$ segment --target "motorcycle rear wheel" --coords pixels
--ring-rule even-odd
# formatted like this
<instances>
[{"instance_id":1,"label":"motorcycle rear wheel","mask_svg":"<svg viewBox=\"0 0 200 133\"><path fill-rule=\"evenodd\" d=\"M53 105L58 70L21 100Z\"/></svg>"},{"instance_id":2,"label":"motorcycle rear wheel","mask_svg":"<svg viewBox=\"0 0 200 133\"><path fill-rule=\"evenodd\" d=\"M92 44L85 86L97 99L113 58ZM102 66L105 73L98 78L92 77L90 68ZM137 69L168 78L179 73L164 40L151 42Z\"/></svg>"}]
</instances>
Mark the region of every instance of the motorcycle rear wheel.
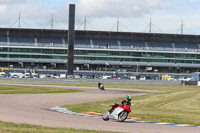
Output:
<instances>
[{"instance_id":1,"label":"motorcycle rear wheel","mask_svg":"<svg viewBox=\"0 0 200 133\"><path fill-rule=\"evenodd\" d=\"M106 111L102 117L102 118L104 121L108 121L109 119L109 113L110 115L109 111Z\"/></svg>"},{"instance_id":2,"label":"motorcycle rear wheel","mask_svg":"<svg viewBox=\"0 0 200 133\"><path fill-rule=\"evenodd\" d=\"M127 111L122 111L119 115L118 117L118 121L121 122L125 121L128 115L128 112Z\"/></svg>"}]
</instances>

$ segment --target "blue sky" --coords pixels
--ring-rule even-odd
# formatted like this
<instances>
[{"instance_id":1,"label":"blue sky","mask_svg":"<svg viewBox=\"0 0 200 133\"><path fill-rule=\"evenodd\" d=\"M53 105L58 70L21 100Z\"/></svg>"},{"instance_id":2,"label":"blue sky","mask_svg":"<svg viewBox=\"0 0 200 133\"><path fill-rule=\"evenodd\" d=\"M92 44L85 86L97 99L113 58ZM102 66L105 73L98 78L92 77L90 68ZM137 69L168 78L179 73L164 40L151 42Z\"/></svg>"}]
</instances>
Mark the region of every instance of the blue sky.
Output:
<instances>
[{"instance_id":1,"label":"blue sky","mask_svg":"<svg viewBox=\"0 0 200 133\"><path fill-rule=\"evenodd\" d=\"M0 12L1 16L0 21L0 27L17 27L18 25L16 21L20 12L21 18L21 27L28 28L50 28L49 22L53 13L54 18L54 28L59 29L67 29L68 13L68 4L71 3L76 4L76 29L83 30L83 23L86 15L87 17L87 30L117 31L115 30L117 29L116 25L118 18L120 23L119 27L121 32L148 32L148 26L150 22L150 17L153 25L151 30L154 32L180 34L180 27L183 20L185 34L200 34L200 23L199 25L200 17L199 18L200 11L199 4L200 6L200 1L196 0L0 0Z\"/></svg>"}]
</instances>

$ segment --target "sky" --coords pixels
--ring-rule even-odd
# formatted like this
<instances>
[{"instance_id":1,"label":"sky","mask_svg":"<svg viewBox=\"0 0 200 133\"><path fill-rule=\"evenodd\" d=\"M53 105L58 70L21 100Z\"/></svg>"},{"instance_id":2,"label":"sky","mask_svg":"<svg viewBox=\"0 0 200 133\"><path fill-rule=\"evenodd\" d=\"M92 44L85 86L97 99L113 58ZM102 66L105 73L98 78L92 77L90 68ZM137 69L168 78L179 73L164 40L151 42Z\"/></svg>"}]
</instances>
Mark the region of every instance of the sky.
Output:
<instances>
[{"instance_id":1,"label":"sky","mask_svg":"<svg viewBox=\"0 0 200 133\"><path fill-rule=\"evenodd\" d=\"M69 4L76 4L76 23L75 30L84 30L84 28L87 30L110 31L114 31L127 32L149 32L150 24L151 19L151 32L158 33L181 34L181 25L183 25L183 34L191 34L200 35L200 7L199 9L200 1L198 0L0 0L0 27L7 28L15 28L19 27L24 28L51 29L49 28L58 29L68 29L68 13ZM53 27L51 27L52 21L53 23ZM118 29L117 26L117 21L118 23Z\"/></svg>"}]
</instances>

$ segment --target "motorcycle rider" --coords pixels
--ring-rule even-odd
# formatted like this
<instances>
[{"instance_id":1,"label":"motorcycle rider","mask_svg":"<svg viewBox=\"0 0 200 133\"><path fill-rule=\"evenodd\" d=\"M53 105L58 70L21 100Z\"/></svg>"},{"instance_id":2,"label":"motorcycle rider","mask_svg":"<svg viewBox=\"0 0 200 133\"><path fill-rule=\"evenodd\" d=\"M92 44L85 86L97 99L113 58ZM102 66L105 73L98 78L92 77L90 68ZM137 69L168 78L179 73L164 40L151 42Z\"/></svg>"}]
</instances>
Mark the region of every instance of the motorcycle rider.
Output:
<instances>
[{"instance_id":1,"label":"motorcycle rider","mask_svg":"<svg viewBox=\"0 0 200 133\"><path fill-rule=\"evenodd\" d=\"M131 97L132 96L128 95L124 98L126 99L121 100L119 104L121 104L123 107L125 102L131 109ZM118 105L117 103L114 103L112 107L109 111L111 114L113 111Z\"/></svg>"},{"instance_id":2,"label":"motorcycle rider","mask_svg":"<svg viewBox=\"0 0 200 133\"><path fill-rule=\"evenodd\" d=\"M100 88L101 84L102 85L100 81L98 84L98 88Z\"/></svg>"}]
</instances>

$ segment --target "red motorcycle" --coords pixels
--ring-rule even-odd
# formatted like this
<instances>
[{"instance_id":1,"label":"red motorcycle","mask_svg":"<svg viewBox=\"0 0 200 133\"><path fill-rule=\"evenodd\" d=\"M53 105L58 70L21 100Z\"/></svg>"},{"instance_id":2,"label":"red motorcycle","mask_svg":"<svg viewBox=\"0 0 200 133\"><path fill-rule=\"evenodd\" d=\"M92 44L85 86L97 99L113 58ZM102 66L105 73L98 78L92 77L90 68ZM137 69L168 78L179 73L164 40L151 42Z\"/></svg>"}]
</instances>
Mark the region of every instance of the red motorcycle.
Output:
<instances>
[{"instance_id":1,"label":"red motorcycle","mask_svg":"<svg viewBox=\"0 0 200 133\"><path fill-rule=\"evenodd\" d=\"M118 106L114 108L113 112L110 113L109 111L106 111L102 117L103 120L106 121L107 121L111 118L118 120L120 122L121 122L125 121L128 116L128 115L131 111L130 107L124 102L123 104L118 104ZM113 105L114 104L111 104L111 108Z\"/></svg>"}]
</instances>

